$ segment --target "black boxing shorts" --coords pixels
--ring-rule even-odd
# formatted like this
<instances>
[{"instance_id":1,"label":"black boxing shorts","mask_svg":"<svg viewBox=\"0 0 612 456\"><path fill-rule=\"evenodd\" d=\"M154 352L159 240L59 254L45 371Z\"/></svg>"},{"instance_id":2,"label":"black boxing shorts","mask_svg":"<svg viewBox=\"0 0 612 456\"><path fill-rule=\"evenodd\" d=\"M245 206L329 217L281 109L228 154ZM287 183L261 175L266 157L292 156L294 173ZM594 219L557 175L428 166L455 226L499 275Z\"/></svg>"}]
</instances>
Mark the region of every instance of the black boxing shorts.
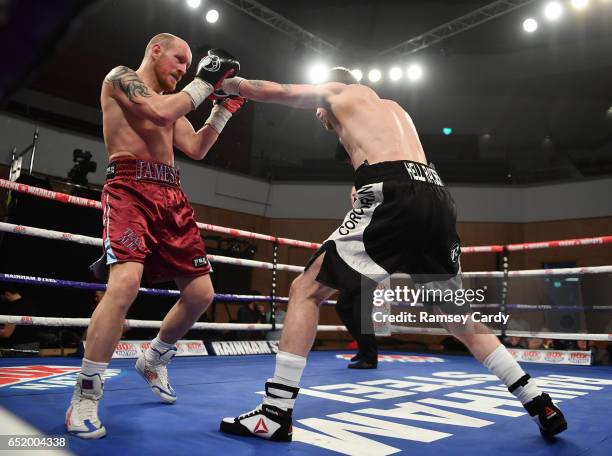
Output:
<instances>
[{"instance_id":1,"label":"black boxing shorts","mask_svg":"<svg viewBox=\"0 0 612 456\"><path fill-rule=\"evenodd\" d=\"M454 287L460 287L460 239L456 230L456 210L454 201L433 167L410 161L389 161L370 165L366 162L355 171L356 200L341 225L333 232L309 261L306 267L307 270L317 257L326 253L316 280L329 287L346 292L354 292L360 288L362 278L367 278L380 282L396 272L409 273L414 281L422 284L444 281L454 282Z\"/></svg>"}]
</instances>

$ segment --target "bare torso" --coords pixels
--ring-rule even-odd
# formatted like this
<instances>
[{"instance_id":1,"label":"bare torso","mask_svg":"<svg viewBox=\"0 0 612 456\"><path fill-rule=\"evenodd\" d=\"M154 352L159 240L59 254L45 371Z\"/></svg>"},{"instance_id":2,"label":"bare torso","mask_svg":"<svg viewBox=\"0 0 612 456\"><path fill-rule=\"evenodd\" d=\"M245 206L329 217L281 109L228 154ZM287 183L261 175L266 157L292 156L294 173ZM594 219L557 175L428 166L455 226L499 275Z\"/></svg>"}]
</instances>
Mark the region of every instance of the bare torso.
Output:
<instances>
[{"instance_id":1,"label":"bare torso","mask_svg":"<svg viewBox=\"0 0 612 456\"><path fill-rule=\"evenodd\" d=\"M173 142L174 124L164 127L157 126L153 122L137 117L123 109L119 103L110 95L112 88L109 84L103 82L100 97L103 116L103 128L104 138L109 158L109 162L120 158L132 158L157 161L171 165L174 163Z\"/></svg>"},{"instance_id":2,"label":"bare torso","mask_svg":"<svg viewBox=\"0 0 612 456\"><path fill-rule=\"evenodd\" d=\"M332 111L338 122L334 127L350 157L355 170L366 160L371 164L385 161L402 160L409 160L427 164L427 160L415 127L409 115L394 101L380 99L372 89L362 85L350 85L345 91L328 99Z\"/></svg>"}]
</instances>

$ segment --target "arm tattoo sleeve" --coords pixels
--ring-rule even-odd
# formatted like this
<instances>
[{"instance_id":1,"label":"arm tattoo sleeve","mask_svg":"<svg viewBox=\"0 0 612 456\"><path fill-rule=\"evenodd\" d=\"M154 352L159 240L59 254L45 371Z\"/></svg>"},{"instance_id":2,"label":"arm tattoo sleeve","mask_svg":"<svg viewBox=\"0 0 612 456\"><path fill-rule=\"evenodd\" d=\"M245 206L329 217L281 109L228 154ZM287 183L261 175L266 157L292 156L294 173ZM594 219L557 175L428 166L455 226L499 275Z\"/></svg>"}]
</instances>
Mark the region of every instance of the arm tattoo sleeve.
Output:
<instances>
[{"instance_id":1,"label":"arm tattoo sleeve","mask_svg":"<svg viewBox=\"0 0 612 456\"><path fill-rule=\"evenodd\" d=\"M113 86L113 88L119 88L126 94L130 101L135 102L135 97L139 96L142 97L151 97L148 87L144 83L138 76L136 72L124 66L115 68L105 79L105 82Z\"/></svg>"}]
</instances>

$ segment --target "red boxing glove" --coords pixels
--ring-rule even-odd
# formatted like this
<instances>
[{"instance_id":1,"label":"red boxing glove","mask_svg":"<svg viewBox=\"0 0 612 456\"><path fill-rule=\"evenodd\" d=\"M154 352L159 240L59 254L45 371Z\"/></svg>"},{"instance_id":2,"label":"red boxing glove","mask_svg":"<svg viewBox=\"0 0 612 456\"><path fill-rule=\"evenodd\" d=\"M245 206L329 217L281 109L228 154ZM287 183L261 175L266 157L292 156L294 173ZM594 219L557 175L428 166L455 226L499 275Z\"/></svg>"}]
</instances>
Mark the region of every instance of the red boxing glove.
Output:
<instances>
[{"instance_id":1,"label":"red boxing glove","mask_svg":"<svg viewBox=\"0 0 612 456\"><path fill-rule=\"evenodd\" d=\"M226 123L239 108L247 101L245 98L238 96L230 96L220 100L215 100L213 104L213 109L211 110L211 114L205 123L209 125L213 128L220 134Z\"/></svg>"},{"instance_id":2,"label":"red boxing glove","mask_svg":"<svg viewBox=\"0 0 612 456\"><path fill-rule=\"evenodd\" d=\"M247 100L241 96L233 95L220 100L216 100L214 103L215 105L219 104L228 111L233 114L239 110L246 102Z\"/></svg>"}]
</instances>

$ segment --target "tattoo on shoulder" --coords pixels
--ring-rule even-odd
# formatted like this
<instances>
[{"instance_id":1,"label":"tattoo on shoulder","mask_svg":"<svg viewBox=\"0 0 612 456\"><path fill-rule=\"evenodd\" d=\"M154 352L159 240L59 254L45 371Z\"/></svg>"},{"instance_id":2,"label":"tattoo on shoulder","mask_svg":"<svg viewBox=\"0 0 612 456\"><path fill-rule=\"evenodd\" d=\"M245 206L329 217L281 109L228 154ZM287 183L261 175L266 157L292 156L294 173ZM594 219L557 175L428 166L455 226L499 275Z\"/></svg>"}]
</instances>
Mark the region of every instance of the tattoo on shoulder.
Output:
<instances>
[{"instance_id":1,"label":"tattoo on shoulder","mask_svg":"<svg viewBox=\"0 0 612 456\"><path fill-rule=\"evenodd\" d=\"M262 88L264 85L264 81L258 80L251 80L249 81L251 85L257 88Z\"/></svg>"},{"instance_id":2,"label":"tattoo on shoulder","mask_svg":"<svg viewBox=\"0 0 612 456\"><path fill-rule=\"evenodd\" d=\"M145 97L151 97L149 89L139 77L136 72L125 66L120 66L111 71L103 81L113 86L113 88L119 88L126 94L130 101L134 102L136 96Z\"/></svg>"}]
</instances>

